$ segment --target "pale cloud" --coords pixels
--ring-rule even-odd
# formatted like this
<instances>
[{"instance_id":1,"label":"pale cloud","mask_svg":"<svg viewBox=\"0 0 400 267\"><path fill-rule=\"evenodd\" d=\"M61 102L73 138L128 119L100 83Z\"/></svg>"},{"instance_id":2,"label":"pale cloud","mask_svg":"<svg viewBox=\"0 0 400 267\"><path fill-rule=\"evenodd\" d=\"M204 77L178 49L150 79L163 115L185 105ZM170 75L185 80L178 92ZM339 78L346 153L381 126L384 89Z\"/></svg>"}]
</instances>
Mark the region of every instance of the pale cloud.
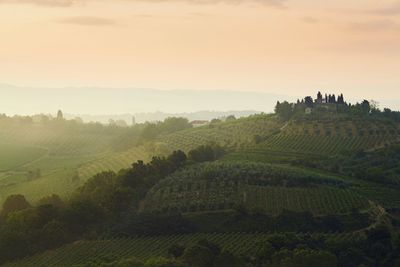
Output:
<instances>
[{"instance_id":1,"label":"pale cloud","mask_svg":"<svg viewBox=\"0 0 400 267\"><path fill-rule=\"evenodd\" d=\"M99 17L90 17L81 16L77 17L71 17L60 19L57 20L57 22L61 23L78 25L83 26L112 26L116 24L116 21L112 19Z\"/></svg>"},{"instance_id":2,"label":"pale cloud","mask_svg":"<svg viewBox=\"0 0 400 267\"><path fill-rule=\"evenodd\" d=\"M400 1L398 1L388 6L383 8L378 8L373 10L372 9L370 13L378 15L389 16L393 16L400 15Z\"/></svg>"},{"instance_id":3,"label":"pale cloud","mask_svg":"<svg viewBox=\"0 0 400 267\"><path fill-rule=\"evenodd\" d=\"M374 31L391 31L396 30L394 31L400 30L400 25L394 21L389 19L386 19L382 20L374 20L359 22L353 22L349 24L349 28L352 30L361 31L365 31L369 32Z\"/></svg>"},{"instance_id":4,"label":"pale cloud","mask_svg":"<svg viewBox=\"0 0 400 267\"><path fill-rule=\"evenodd\" d=\"M76 4L81 4L86 1L84 0L0 0L0 3L4 3L21 4L30 4L40 6L59 7L68 7L72 6Z\"/></svg>"},{"instance_id":5,"label":"pale cloud","mask_svg":"<svg viewBox=\"0 0 400 267\"><path fill-rule=\"evenodd\" d=\"M132 2L145 2L154 3L185 2L195 4L217 4L221 3L228 4L234 4L234 5L246 3L254 3L259 4L276 7L284 7L284 5L287 0L119 0L117 1ZM30 4L39 6L60 7L69 7L75 5L84 4L88 2L92 2L111 1L109 0L0 0L0 3L26 4Z\"/></svg>"},{"instance_id":6,"label":"pale cloud","mask_svg":"<svg viewBox=\"0 0 400 267\"><path fill-rule=\"evenodd\" d=\"M300 18L301 21L309 24L315 24L319 22L319 20L313 17L308 16Z\"/></svg>"}]
</instances>

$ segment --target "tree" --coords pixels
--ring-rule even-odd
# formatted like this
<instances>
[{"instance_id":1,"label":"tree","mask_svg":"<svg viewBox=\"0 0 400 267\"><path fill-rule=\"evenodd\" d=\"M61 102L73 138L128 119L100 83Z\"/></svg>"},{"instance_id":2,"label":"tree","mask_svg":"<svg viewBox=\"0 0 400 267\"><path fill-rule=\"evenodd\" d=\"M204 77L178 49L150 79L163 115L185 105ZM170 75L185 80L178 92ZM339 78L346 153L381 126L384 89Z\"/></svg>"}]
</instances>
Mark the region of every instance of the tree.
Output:
<instances>
[{"instance_id":1,"label":"tree","mask_svg":"<svg viewBox=\"0 0 400 267\"><path fill-rule=\"evenodd\" d=\"M234 255L228 251L224 251L219 255L217 256L214 262L213 266L216 267L240 267L244 266L244 263L238 258Z\"/></svg>"},{"instance_id":2,"label":"tree","mask_svg":"<svg viewBox=\"0 0 400 267\"><path fill-rule=\"evenodd\" d=\"M371 107L369 101L365 100L363 100L363 102L361 104L361 110L363 114L367 114L370 113L371 109Z\"/></svg>"},{"instance_id":3,"label":"tree","mask_svg":"<svg viewBox=\"0 0 400 267\"><path fill-rule=\"evenodd\" d=\"M293 105L289 103L286 101L285 101L281 103L279 102L277 102L277 104L275 108L275 113L284 120L288 120L292 117L293 113Z\"/></svg>"},{"instance_id":4,"label":"tree","mask_svg":"<svg viewBox=\"0 0 400 267\"><path fill-rule=\"evenodd\" d=\"M189 159L198 162L202 162L213 161L223 156L225 152L223 148L218 145L202 145L197 148L190 151L189 151L188 155Z\"/></svg>"},{"instance_id":5,"label":"tree","mask_svg":"<svg viewBox=\"0 0 400 267\"><path fill-rule=\"evenodd\" d=\"M97 174L88 180L79 190L81 194L81 198L90 200L97 205L109 209L109 205L111 202L114 193L117 187L116 182L116 174L110 170L106 172L102 172Z\"/></svg>"},{"instance_id":6,"label":"tree","mask_svg":"<svg viewBox=\"0 0 400 267\"><path fill-rule=\"evenodd\" d=\"M183 261L192 267L208 267L212 266L214 259L215 256L212 251L208 248L204 246L199 245L195 245L187 248L186 248L182 257Z\"/></svg>"},{"instance_id":7,"label":"tree","mask_svg":"<svg viewBox=\"0 0 400 267\"><path fill-rule=\"evenodd\" d=\"M31 207L31 206L27 201L23 195L17 194L15 195L11 195L8 197L7 198L3 205L2 213L0 214L4 217L7 217L10 213L27 209Z\"/></svg>"},{"instance_id":8,"label":"tree","mask_svg":"<svg viewBox=\"0 0 400 267\"><path fill-rule=\"evenodd\" d=\"M143 266L144 267L185 267L183 264L177 261L172 259L158 258L153 258L148 260L147 260ZM131 266L130 264L129 266Z\"/></svg>"},{"instance_id":9,"label":"tree","mask_svg":"<svg viewBox=\"0 0 400 267\"><path fill-rule=\"evenodd\" d=\"M69 205L64 213L62 218L63 220L71 231L78 234L81 234L88 230L89 226L103 221L105 217L104 210L97 205L87 200L81 200L73 200Z\"/></svg>"},{"instance_id":10,"label":"tree","mask_svg":"<svg viewBox=\"0 0 400 267\"><path fill-rule=\"evenodd\" d=\"M168 117L170 118L166 118L163 123L160 124L160 131L164 133L170 133L182 130L187 129L192 127L192 124L190 124L188 119L186 118Z\"/></svg>"},{"instance_id":11,"label":"tree","mask_svg":"<svg viewBox=\"0 0 400 267\"><path fill-rule=\"evenodd\" d=\"M168 156L168 160L176 169L181 167L184 166L185 162L186 162L187 158L186 154L183 151L179 150L178 151L174 151L171 155Z\"/></svg>"},{"instance_id":12,"label":"tree","mask_svg":"<svg viewBox=\"0 0 400 267\"><path fill-rule=\"evenodd\" d=\"M234 115L230 115L226 117L226 121L232 121L236 120L236 117Z\"/></svg>"},{"instance_id":13,"label":"tree","mask_svg":"<svg viewBox=\"0 0 400 267\"><path fill-rule=\"evenodd\" d=\"M370 103L371 110L378 110L379 108L379 102L374 100L371 100L369 101Z\"/></svg>"},{"instance_id":14,"label":"tree","mask_svg":"<svg viewBox=\"0 0 400 267\"><path fill-rule=\"evenodd\" d=\"M185 250L185 247L183 245L179 244L172 244L168 249L168 254L175 258L178 258L182 256Z\"/></svg>"},{"instance_id":15,"label":"tree","mask_svg":"<svg viewBox=\"0 0 400 267\"><path fill-rule=\"evenodd\" d=\"M306 106L312 108L313 106L313 100L311 96L307 96L306 98L305 96L305 102Z\"/></svg>"},{"instance_id":16,"label":"tree","mask_svg":"<svg viewBox=\"0 0 400 267\"><path fill-rule=\"evenodd\" d=\"M325 251L314 250L308 249L295 249L293 255L293 262L295 266L304 267L317 267L321 266L332 267L336 267L337 265L337 259L335 255L329 252Z\"/></svg>"},{"instance_id":17,"label":"tree","mask_svg":"<svg viewBox=\"0 0 400 267\"><path fill-rule=\"evenodd\" d=\"M58 110L57 115L57 120L63 120L64 119L63 114L61 110Z\"/></svg>"},{"instance_id":18,"label":"tree","mask_svg":"<svg viewBox=\"0 0 400 267\"><path fill-rule=\"evenodd\" d=\"M57 208L64 208L65 206L65 204L58 195L54 194L51 195L46 197L41 198L38 202L39 205L50 205Z\"/></svg>"}]
</instances>

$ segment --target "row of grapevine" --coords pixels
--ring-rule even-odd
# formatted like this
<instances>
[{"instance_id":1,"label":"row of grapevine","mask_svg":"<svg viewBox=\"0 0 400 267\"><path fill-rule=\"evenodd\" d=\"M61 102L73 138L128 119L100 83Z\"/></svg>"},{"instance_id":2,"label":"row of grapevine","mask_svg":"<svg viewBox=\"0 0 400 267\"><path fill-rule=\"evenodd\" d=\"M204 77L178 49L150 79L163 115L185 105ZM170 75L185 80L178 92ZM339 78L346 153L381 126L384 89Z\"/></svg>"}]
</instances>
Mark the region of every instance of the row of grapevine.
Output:
<instances>
[{"instance_id":1,"label":"row of grapevine","mask_svg":"<svg viewBox=\"0 0 400 267\"><path fill-rule=\"evenodd\" d=\"M164 143L171 149L181 149L187 151L196 147L197 146L209 143L214 142L222 146L235 147L247 145L252 142L255 135L259 135L263 136L270 135L282 126L278 121L267 116L261 117L252 118L219 124L206 126L199 128L191 129L161 137L160 142Z\"/></svg>"},{"instance_id":2,"label":"row of grapevine","mask_svg":"<svg viewBox=\"0 0 400 267\"><path fill-rule=\"evenodd\" d=\"M327 154L332 154L350 150L367 149L375 148L394 141L394 138L380 137L356 137L352 138L333 136L332 137L326 136L322 137L302 135L291 135L279 134L271 137L264 143L264 148L272 150L293 151L297 151L306 153Z\"/></svg>"},{"instance_id":3,"label":"row of grapevine","mask_svg":"<svg viewBox=\"0 0 400 267\"><path fill-rule=\"evenodd\" d=\"M108 255L112 255L121 258L128 258L133 257L144 260L151 257L166 256L168 248L173 244L178 244L189 245L203 239L207 239L225 249L239 255L248 255L250 251L256 251L259 247L260 243L267 241L271 234L265 233L197 233L195 234L130 238L120 238L104 240L82 241L67 245L55 250L39 254L16 262L3 265L5 267L69 267L79 264L83 264L91 260ZM309 234L297 234L301 238L310 238L318 240L335 241L347 241L361 240L365 238L362 233L355 233Z\"/></svg>"},{"instance_id":4,"label":"row of grapevine","mask_svg":"<svg viewBox=\"0 0 400 267\"><path fill-rule=\"evenodd\" d=\"M315 215L336 214L342 214L349 213L354 210L365 210L369 208L368 200L351 190L325 186L305 188L297 187L265 186L259 186L241 185L236 187L231 186L219 187L211 187L206 190L184 191L172 193L156 194L146 199L145 210L156 212L180 212L184 213L191 212L202 212L231 209L236 205L243 205L250 209L263 210L266 214L278 215L284 210L289 210L298 212L309 211Z\"/></svg>"},{"instance_id":5,"label":"row of grapevine","mask_svg":"<svg viewBox=\"0 0 400 267\"><path fill-rule=\"evenodd\" d=\"M397 125L393 125L376 121L362 120L364 121L349 121L351 120L343 121L337 121L334 120L330 121L326 121L322 122L314 121L305 122L299 121L291 122L284 130L285 134L315 135L322 136L337 136L348 137L367 136L371 136L400 135L400 127Z\"/></svg>"},{"instance_id":6,"label":"row of grapevine","mask_svg":"<svg viewBox=\"0 0 400 267\"><path fill-rule=\"evenodd\" d=\"M355 209L368 209L368 201L353 191L346 189L340 189L332 187L302 188L270 187L265 187L251 186L247 192L247 200L246 204L250 207L260 208L270 214L278 215L284 210L290 210L299 212L304 211L308 211L316 215L331 214L339 214L348 213Z\"/></svg>"},{"instance_id":7,"label":"row of grapevine","mask_svg":"<svg viewBox=\"0 0 400 267\"><path fill-rule=\"evenodd\" d=\"M101 159L97 159L81 166L78 171L80 177L84 178L88 178L102 171L107 171L111 170L116 172L123 168L127 168L131 166L131 164L139 160L143 160L145 161L149 159L148 153L144 147L140 146L141 147L135 147L123 152L117 153L108 153L104 155Z\"/></svg>"},{"instance_id":8,"label":"row of grapevine","mask_svg":"<svg viewBox=\"0 0 400 267\"><path fill-rule=\"evenodd\" d=\"M145 210L156 212L169 212L173 211L186 212L193 212L230 209L235 205L242 204L249 208L259 208L270 214L277 215L285 209L296 211L309 211L315 214L338 214L347 213L354 209L368 209L368 201L352 190L347 183L329 176L317 175L304 170L279 165L250 162L238 162L218 162L196 165L180 171L161 181L149 191L145 201Z\"/></svg>"}]
</instances>

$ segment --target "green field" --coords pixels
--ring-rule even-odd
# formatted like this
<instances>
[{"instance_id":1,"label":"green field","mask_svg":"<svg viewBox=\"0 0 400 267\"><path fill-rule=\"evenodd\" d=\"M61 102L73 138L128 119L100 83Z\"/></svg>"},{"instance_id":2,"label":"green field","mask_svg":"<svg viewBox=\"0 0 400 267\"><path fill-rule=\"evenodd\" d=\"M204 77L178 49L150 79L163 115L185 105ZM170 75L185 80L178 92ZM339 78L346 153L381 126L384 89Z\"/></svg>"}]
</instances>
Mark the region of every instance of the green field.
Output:
<instances>
[{"instance_id":1,"label":"green field","mask_svg":"<svg viewBox=\"0 0 400 267\"><path fill-rule=\"evenodd\" d=\"M0 172L3 172L18 168L23 166L23 165L38 159L46 154L47 150L45 148L25 146L22 146L10 144L0 144Z\"/></svg>"},{"instance_id":2,"label":"green field","mask_svg":"<svg viewBox=\"0 0 400 267\"><path fill-rule=\"evenodd\" d=\"M98 125L50 124L51 125L30 123L31 124L11 124L0 128L0 180L0 205L10 194L23 194L32 203L45 196L55 193L65 198L69 197L85 180L102 169L95 169L88 173L80 173L79 169L84 165L94 161L104 159L105 156L117 154L124 158L123 164L119 164L114 170L128 166L128 160L136 161L139 157L129 158L127 152L123 151L119 154L113 150L113 144L126 130L122 128L109 129ZM101 166L108 169L107 165L99 164ZM90 170L90 167L82 170ZM131 148L127 146L127 151Z\"/></svg>"}]
</instances>

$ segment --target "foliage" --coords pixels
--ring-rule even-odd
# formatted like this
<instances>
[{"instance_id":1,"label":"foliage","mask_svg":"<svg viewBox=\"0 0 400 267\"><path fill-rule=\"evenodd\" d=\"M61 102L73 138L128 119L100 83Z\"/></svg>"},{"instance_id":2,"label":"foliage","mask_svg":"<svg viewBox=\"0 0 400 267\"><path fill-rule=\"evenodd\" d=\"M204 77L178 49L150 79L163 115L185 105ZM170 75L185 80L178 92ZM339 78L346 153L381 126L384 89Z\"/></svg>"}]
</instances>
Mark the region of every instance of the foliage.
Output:
<instances>
[{"instance_id":1,"label":"foliage","mask_svg":"<svg viewBox=\"0 0 400 267\"><path fill-rule=\"evenodd\" d=\"M350 184L330 176L315 173L280 165L242 161L220 162L197 164L183 169L160 181L147 193L144 204L144 210L150 212L172 213L177 212L185 213L224 210L230 210L236 205L242 205L249 209L258 209L262 212L278 216L284 209L298 212L307 211L317 215L328 214L340 214L350 212L354 209L367 210L369 206L368 201L350 188Z\"/></svg>"},{"instance_id":2,"label":"foliage","mask_svg":"<svg viewBox=\"0 0 400 267\"><path fill-rule=\"evenodd\" d=\"M159 135L164 134L169 134L178 131L186 129L193 127L192 126L186 118L182 118L168 117L170 118L166 118L163 122L150 123L146 123L144 128L141 134L140 139L142 142L145 141L150 141L156 139Z\"/></svg>"},{"instance_id":3,"label":"foliage","mask_svg":"<svg viewBox=\"0 0 400 267\"><path fill-rule=\"evenodd\" d=\"M3 204L1 215L4 218L6 218L10 213L27 209L31 207L31 206L27 201L23 195L17 194L19 195L12 195L8 196L6 200Z\"/></svg>"},{"instance_id":4,"label":"foliage","mask_svg":"<svg viewBox=\"0 0 400 267\"><path fill-rule=\"evenodd\" d=\"M214 161L220 158L224 155L225 152L223 148L218 145L213 144L215 145L204 145L200 146L197 148L190 151L188 155L188 158L196 162L201 162Z\"/></svg>"}]
</instances>

